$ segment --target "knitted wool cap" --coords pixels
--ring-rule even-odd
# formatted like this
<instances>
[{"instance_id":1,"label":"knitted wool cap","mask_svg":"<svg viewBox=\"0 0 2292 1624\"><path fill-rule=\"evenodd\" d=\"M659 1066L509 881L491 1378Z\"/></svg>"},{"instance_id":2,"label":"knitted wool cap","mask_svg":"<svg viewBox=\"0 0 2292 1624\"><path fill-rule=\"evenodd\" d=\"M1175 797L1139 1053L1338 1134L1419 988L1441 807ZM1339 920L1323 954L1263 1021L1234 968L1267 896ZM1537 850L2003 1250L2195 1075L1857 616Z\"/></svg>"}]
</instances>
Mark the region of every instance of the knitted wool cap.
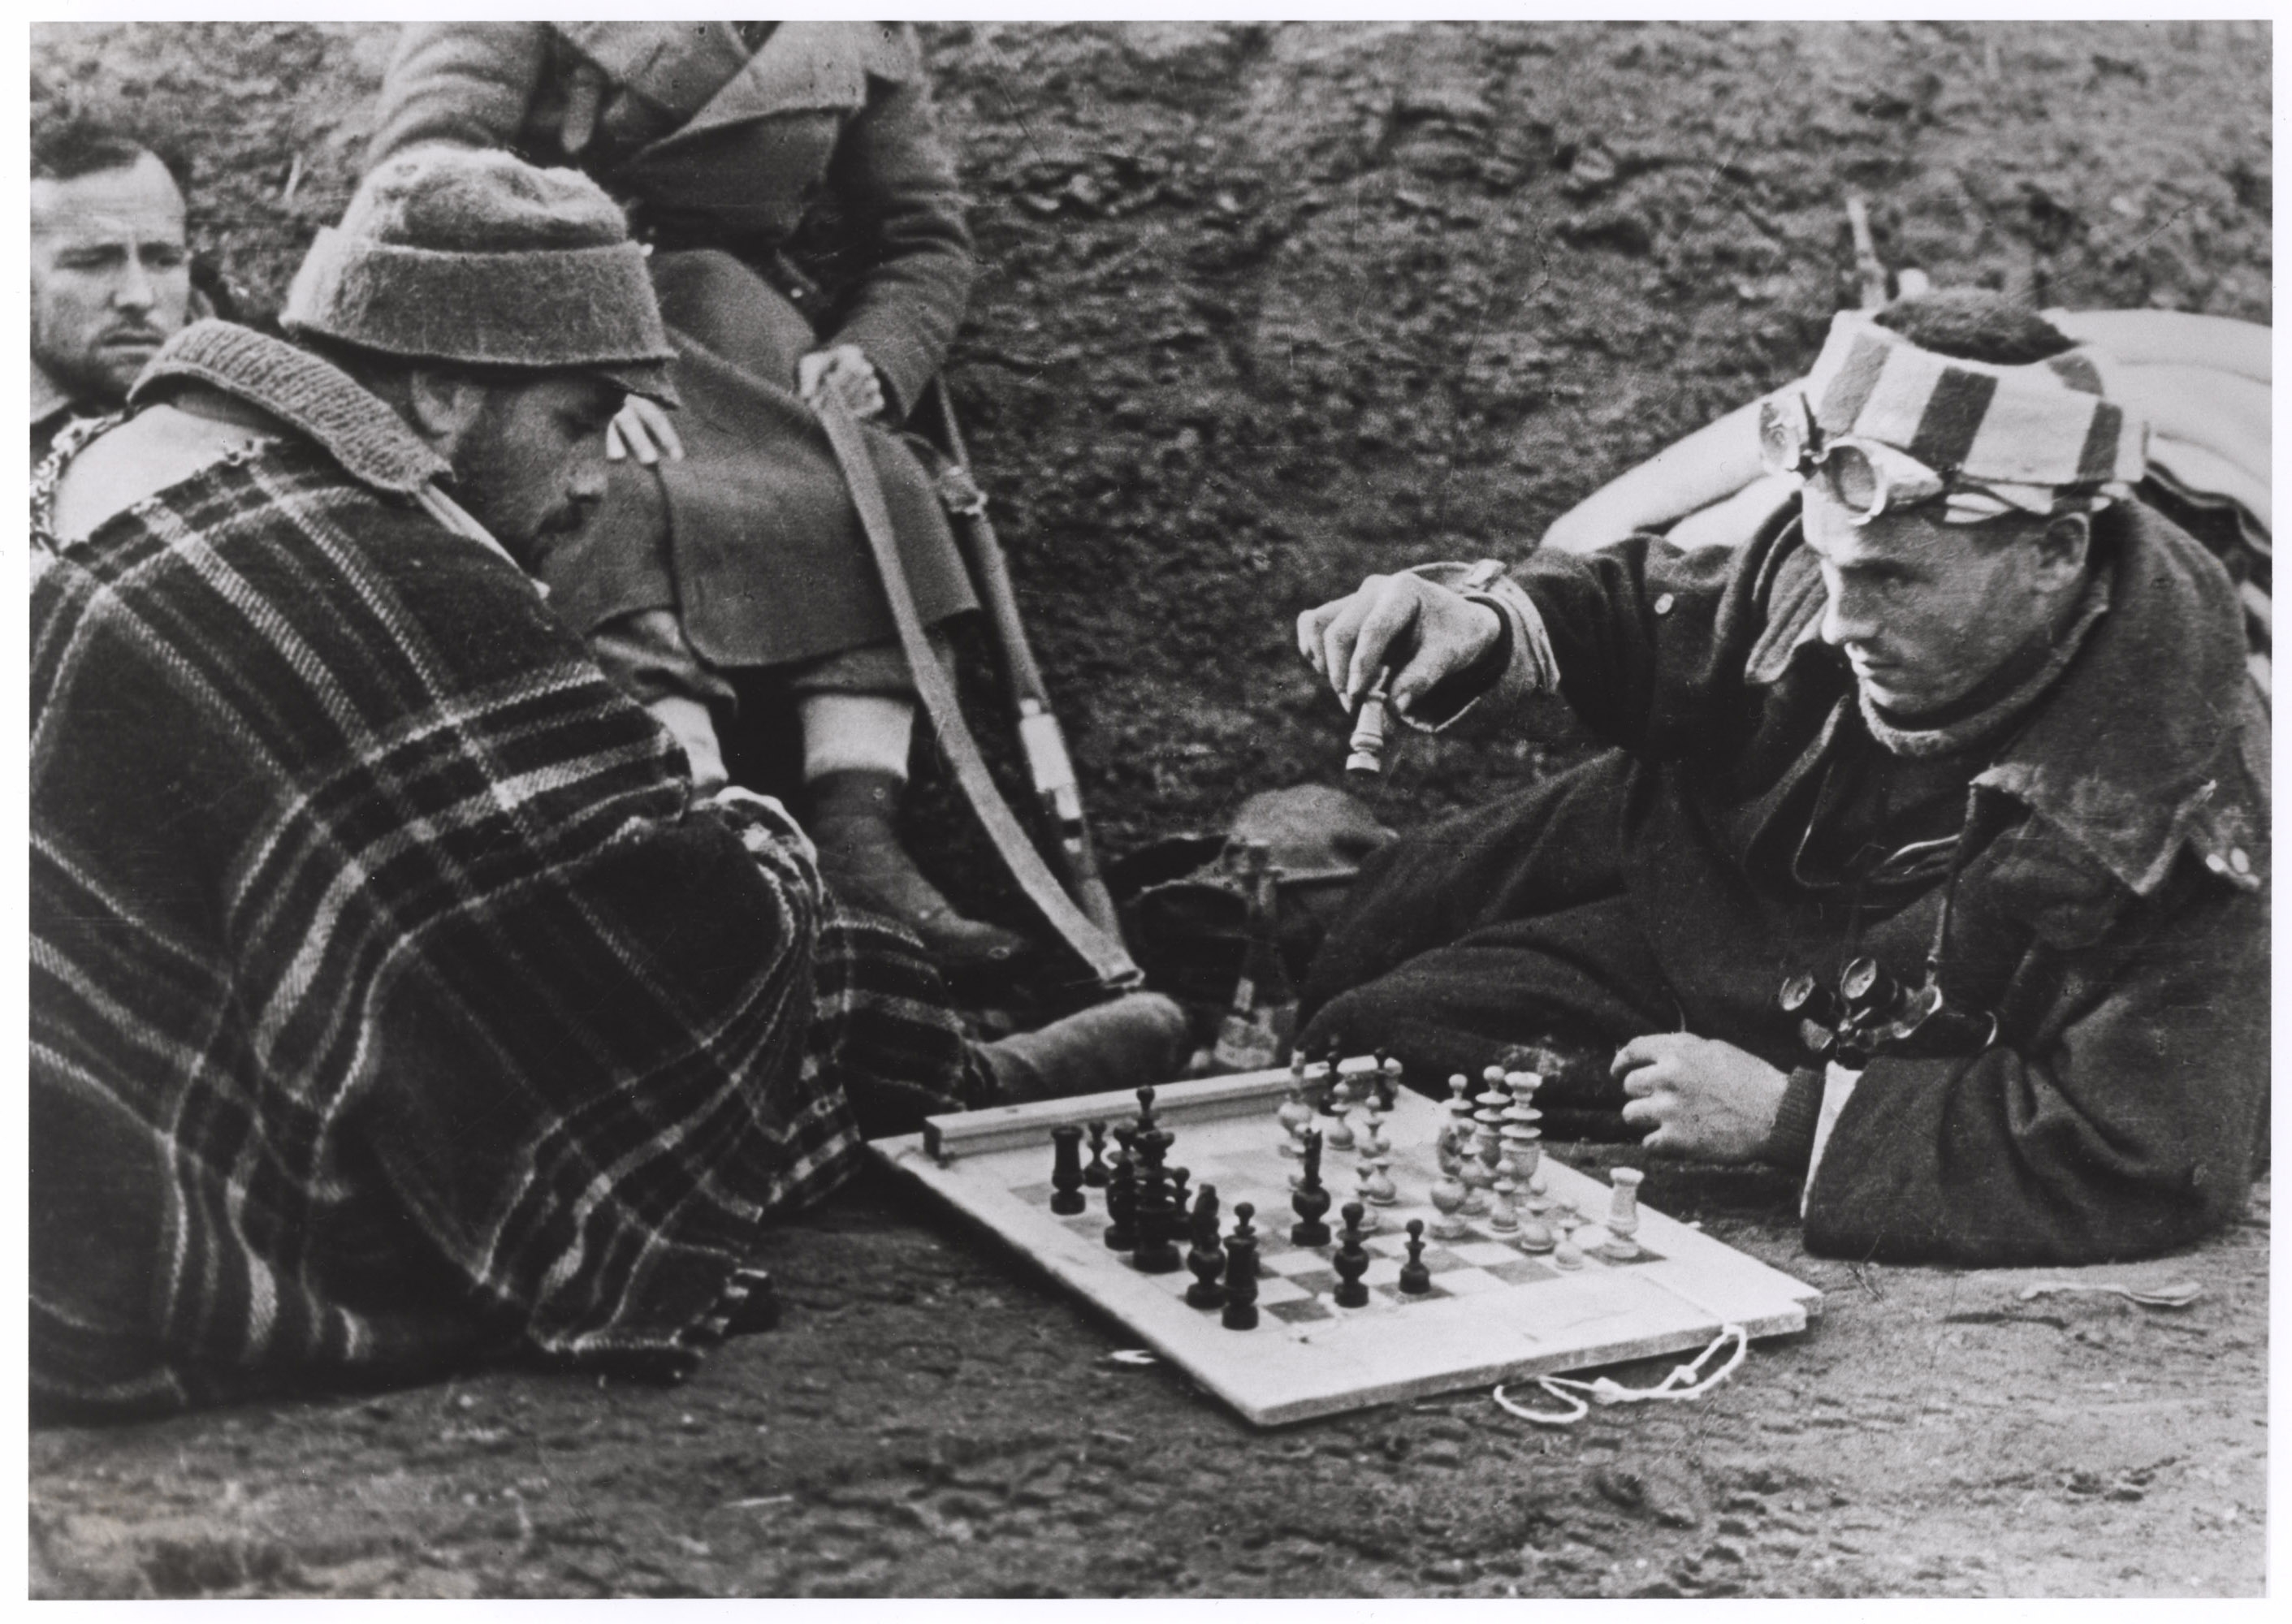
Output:
<instances>
[{"instance_id":1,"label":"knitted wool cap","mask_svg":"<svg viewBox=\"0 0 2292 1624\"><path fill-rule=\"evenodd\" d=\"M280 324L289 334L322 335L384 354L443 362L540 371L587 370L667 405L677 404L665 365L673 360L641 247L630 239L622 210L595 182L572 170L536 168L506 153L435 146L407 152L381 165L362 183L337 228L321 229L290 288Z\"/></svg>"},{"instance_id":2,"label":"knitted wool cap","mask_svg":"<svg viewBox=\"0 0 2292 1624\"><path fill-rule=\"evenodd\" d=\"M2089 510L2127 495L2144 472L2148 425L2109 384L2107 359L2087 346L2027 365L1998 366L1929 353L1858 311L1840 311L1803 388L1819 428L1827 435L1863 437L1897 448L1931 468L1950 470L1974 488L1951 494L1952 522L1972 522L2009 508L2038 514Z\"/></svg>"}]
</instances>

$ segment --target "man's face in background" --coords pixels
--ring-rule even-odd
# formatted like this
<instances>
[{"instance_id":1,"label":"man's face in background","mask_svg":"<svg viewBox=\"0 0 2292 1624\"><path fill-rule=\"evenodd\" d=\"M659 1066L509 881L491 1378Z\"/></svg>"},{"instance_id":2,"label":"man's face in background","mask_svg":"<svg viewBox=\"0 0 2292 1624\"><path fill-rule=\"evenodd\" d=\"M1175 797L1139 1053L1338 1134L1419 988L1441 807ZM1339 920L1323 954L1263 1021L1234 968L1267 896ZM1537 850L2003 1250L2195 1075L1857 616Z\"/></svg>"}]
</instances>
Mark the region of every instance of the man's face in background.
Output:
<instances>
[{"instance_id":1,"label":"man's face in background","mask_svg":"<svg viewBox=\"0 0 2292 1624\"><path fill-rule=\"evenodd\" d=\"M192 294L183 197L161 160L147 153L130 166L104 169L63 180L35 178L30 184L31 350L35 365L77 403L117 406L156 350L187 322Z\"/></svg>"}]
</instances>

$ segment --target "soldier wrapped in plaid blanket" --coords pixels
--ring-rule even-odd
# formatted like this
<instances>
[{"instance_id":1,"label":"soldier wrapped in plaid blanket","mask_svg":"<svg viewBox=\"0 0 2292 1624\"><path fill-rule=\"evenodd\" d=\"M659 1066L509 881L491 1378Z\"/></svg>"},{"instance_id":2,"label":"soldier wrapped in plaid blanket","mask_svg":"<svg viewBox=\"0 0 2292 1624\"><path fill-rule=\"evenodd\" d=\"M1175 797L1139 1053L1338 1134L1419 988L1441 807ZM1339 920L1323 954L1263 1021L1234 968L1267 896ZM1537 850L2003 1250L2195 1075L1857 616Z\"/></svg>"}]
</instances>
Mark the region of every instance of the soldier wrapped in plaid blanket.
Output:
<instances>
[{"instance_id":1,"label":"soldier wrapped in plaid blanket","mask_svg":"<svg viewBox=\"0 0 2292 1624\"><path fill-rule=\"evenodd\" d=\"M803 843L765 802L697 802L668 736L615 691L518 569L292 436L218 462L46 560L33 594L32 1366L36 1394L69 1408L163 1409L299 1379L405 1376L496 1351L673 1375L721 1330L760 1222L835 1183L857 1146L845 1083L890 1078L961 1106L989 1086L910 939L827 902Z\"/></svg>"},{"instance_id":2,"label":"soldier wrapped in plaid blanket","mask_svg":"<svg viewBox=\"0 0 2292 1624\"><path fill-rule=\"evenodd\" d=\"M617 207L588 181L495 156L404 160L373 180L320 253L432 274L439 264L499 295L481 312L404 287L364 305L299 288L286 323L355 347L329 356L214 321L180 334L138 382L133 419L74 430L35 482L31 729L31 1374L36 1411L142 1413L278 1388L408 1379L478 1358L515 1356L673 1379L738 1321L759 1225L832 1186L851 1166L866 1113L958 1109L1056 1078L1057 1041L1024 1052L970 1045L912 937L843 911L823 888L810 843L775 803L738 790L701 800L673 739L613 687L511 556L548 525L573 521L602 483L602 425L626 390L668 394L657 309ZM526 298L534 263L556 254L584 279L577 311ZM471 331L408 349L386 326L408 308ZM452 478L474 517L432 484Z\"/></svg>"}]
</instances>

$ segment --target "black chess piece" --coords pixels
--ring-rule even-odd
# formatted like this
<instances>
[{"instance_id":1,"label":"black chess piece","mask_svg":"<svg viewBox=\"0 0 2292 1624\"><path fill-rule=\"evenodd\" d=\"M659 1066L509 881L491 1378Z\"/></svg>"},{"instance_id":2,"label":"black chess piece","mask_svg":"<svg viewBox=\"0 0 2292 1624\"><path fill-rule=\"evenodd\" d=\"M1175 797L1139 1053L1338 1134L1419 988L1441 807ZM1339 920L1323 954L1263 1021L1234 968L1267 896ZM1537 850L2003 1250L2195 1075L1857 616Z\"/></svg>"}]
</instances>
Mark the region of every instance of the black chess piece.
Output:
<instances>
[{"instance_id":1,"label":"black chess piece","mask_svg":"<svg viewBox=\"0 0 2292 1624\"><path fill-rule=\"evenodd\" d=\"M1397 1288L1406 1295L1421 1295L1429 1292L1432 1287L1431 1271L1423 1261L1424 1224L1419 1219L1411 1219L1407 1226L1407 1259L1400 1272Z\"/></svg>"},{"instance_id":2,"label":"black chess piece","mask_svg":"<svg viewBox=\"0 0 2292 1624\"><path fill-rule=\"evenodd\" d=\"M1291 1230L1291 1240L1297 1245L1313 1247L1328 1243L1331 1230L1321 1219L1329 1208L1333 1198L1320 1182L1321 1136L1318 1130L1309 1130L1305 1137L1303 1180L1291 1202L1300 1219Z\"/></svg>"},{"instance_id":3,"label":"black chess piece","mask_svg":"<svg viewBox=\"0 0 2292 1624\"><path fill-rule=\"evenodd\" d=\"M1184 1294L1187 1304L1198 1309L1221 1307L1228 1294L1219 1280L1227 1262L1219 1242L1219 1202L1214 1186L1202 1185L1190 1214L1192 1245L1184 1260L1196 1280Z\"/></svg>"},{"instance_id":4,"label":"black chess piece","mask_svg":"<svg viewBox=\"0 0 2292 1624\"><path fill-rule=\"evenodd\" d=\"M1134 1226L1134 1241L1131 1260L1134 1267L1149 1274L1170 1274L1183 1266L1182 1254L1174 1238L1181 1230L1182 1220L1173 1206L1167 1171L1160 1165L1158 1157L1150 1157L1140 1177Z\"/></svg>"},{"instance_id":5,"label":"black chess piece","mask_svg":"<svg viewBox=\"0 0 2292 1624\"><path fill-rule=\"evenodd\" d=\"M1087 1187L1104 1188L1110 1181L1110 1171L1103 1158L1106 1138L1106 1123L1094 1121L1088 1124L1091 1160L1083 1170L1083 1181Z\"/></svg>"},{"instance_id":6,"label":"black chess piece","mask_svg":"<svg viewBox=\"0 0 2292 1624\"><path fill-rule=\"evenodd\" d=\"M1106 1209L1110 1220L1104 1232L1104 1243L1109 1249L1122 1251L1131 1250L1136 1244L1137 1188L1135 1169L1132 1157L1126 1152L1118 1154L1112 1165L1106 1198Z\"/></svg>"},{"instance_id":7,"label":"black chess piece","mask_svg":"<svg viewBox=\"0 0 2292 1624\"><path fill-rule=\"evenodd\" d=\"M1390 1051L1380 1048L1375 1054L1376 1070L1371 1073L1376 1108L1388 1115L1393 1111L1396 1102L1392 1074L1389 1069Z\"/></svg>"},{"instance_id":8,"label":"black chess piece","mask_svg":"<svg viewBox=\"0 0 2292 1624\"><path fill-rule=\"evenodd\" d=\"M1235 1206L1236 1226L1225 1242L1226 1268L1226 1299L1221 1323L1228 1330L1245 1331L1255 1329L1259 1323L1257 1271L1257 1240L1250 1224L1255 1212L1251 1203L1242 1202Z\"/></svg>"},{"instance_id":9,"label":"black chess piece","mask_svg":"<svg viewBox=\"0 0 2292 1624\"><path fill-rule=\"evenodd\" d=\"M1183 1167L1174 1167L1169 1170L1171 1186L1171 1215L1170 1234L1173 1240L1183 1239L1189 1233L1188 1223L1192 1197L1189 1188L1190 1170Z\"/></svg>"},{"instance_id":10,"label":"black chess piece","mask_svg":"<svg viewBox=\"0 0 2292 1624\"><path fill-rule=\"evenodd\" d=\"M1135 1131L1142 1139L1145 1136L1159 1131L1152 1108L1157 1091L1150 1086L1142 1086L1135 1091L1140 1104L1135 1123Z\"/></svg>"},{"instance_id":11,"label":"black chess piece","mask_svg":"<svg viewBox=\"0 0 2292 1624\"><path fill-rule=\"evenodd\" d=\"M1367 1306L1371 1297L1363 1279L1370 1262L1360 1226L1365 1213L1360 1202L1348 1202L1342 1210L1345 1226L1342 1242L1331 1261L1341 1280L1333 1296L1337 1306L1353 1308Z\"/></svg>"},{"instance_id":12,"label":"black chess piece","mask_svg":"<svg viewBox=\"0 0 2292 1624\"><path fill-rule=\"evenodd\" d=\"M1053 1192L1050 1203L1052 1212L1069 1217L1085 1211L1087 1202L1082 1193L1083 1178L1079 1151L1083 1130L1074 1125L1061 1125L1051 1130L1054 1146L1054 1164L1052 1175Z\"/></svg>"}]
</instances>

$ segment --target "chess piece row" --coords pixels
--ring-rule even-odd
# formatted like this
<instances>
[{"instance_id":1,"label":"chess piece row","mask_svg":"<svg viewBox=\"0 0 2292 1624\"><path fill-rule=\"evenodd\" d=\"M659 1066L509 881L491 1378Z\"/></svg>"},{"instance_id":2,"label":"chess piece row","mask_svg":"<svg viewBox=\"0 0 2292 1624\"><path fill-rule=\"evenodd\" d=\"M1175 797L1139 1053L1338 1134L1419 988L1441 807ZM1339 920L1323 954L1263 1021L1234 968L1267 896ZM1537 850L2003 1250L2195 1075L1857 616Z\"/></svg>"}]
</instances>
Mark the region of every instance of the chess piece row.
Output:
<instances>
[{"instance_id":1,"label":"chess piece row","mask_svg":"<svg viewBox=\"0 0 2292 1624\"><path fill-rule=\"evenodd\" d=\"M1053 1128L1053 1211L1065 1217L1085 1210L1085 1186L1103 1185L1109 1220L1102 1237L1109 1249L1129 1253L1132 1266L1145 1273L1174 1273L1184 1265L1177 1242L1189 1229L1189 1170L1166 1161L1175 1136L1159 1126L1153 1112L1154 1089L1139 1089L1140 1110L1134 1122L1112 1128L1118 1148L1110 1162L1102 1160L1106 1125L1090 1122L1092 1162L1084 1167L1079 1154L1083 1129L1070 1124Z\"/></svg>"},{"instance_id":2,"label":"chess piece row","mask_svg":"<svg viewBox=\"0 0 2292 1624\"><path fill-rule=\"evenodd\" d=\"M1183 1296L1188 1305L1200 1310L1222 1309L1221 1324L1231 1330L1254 1330L1259 1323L1257 1241L1253 1225L1255 1209L1248 1202L1236 1204L1236 1226L1220 1246L1216 1196L1213 1188L1205 1185L1192 1217L1193 1246L1185 1261L1196 1279ZM1339 1308L1367 1307L1371 1297L1364 1278L1373 1260L1364 1243L1365 1208L1354 1202L1343 1208L1344 1228L1330 1261L1340 1280L1331 1298ZM1403 1294L1424 1295L1432 1290L1431 1274L1422 1257L1425 1243L1423 1221L1412 1219L1408 1226L1407 1256L1396 1284ZM1324 1244L1328 1238L1327 1226L1320 1226Z\"/></svg>"},{"instance_id":3,"label":"chess piece row","mask_svg":"<svg viewBox=\"0 0 2292 1624\"><path fill-rule=\"evenodd\" d=\"M1357 1061L1349 1072L1334 1049L1325 1061L1311 1066L1301 1053L1293 1057L1288 1088L1275 1116L1285 1132L1276 1149L1285 1159L1302 1160L1307 1136L1318 1134L1327 1150L1357 1153L1356 1190L1359 1199L1370 1210L1367 1227L1376 1228L1374 1209L1392 1206L1400 1197L1391 1173L1392 1144L1384 1130L1386 1118L1394 1106L1402 1068L1382 1051L1365 1065Z\"/></svg>"}]
</instances>

